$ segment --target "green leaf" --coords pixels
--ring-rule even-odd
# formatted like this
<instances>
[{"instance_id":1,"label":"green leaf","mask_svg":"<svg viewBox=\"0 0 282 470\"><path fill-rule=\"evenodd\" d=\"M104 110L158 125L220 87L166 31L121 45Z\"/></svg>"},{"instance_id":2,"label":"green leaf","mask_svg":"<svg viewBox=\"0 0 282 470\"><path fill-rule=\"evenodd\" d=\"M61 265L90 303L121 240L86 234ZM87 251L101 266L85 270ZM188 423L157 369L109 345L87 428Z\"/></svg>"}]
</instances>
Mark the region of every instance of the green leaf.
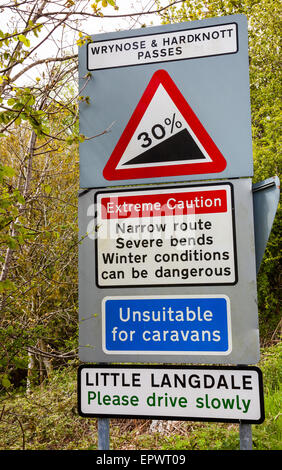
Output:
<instances>
[{"instance_id":1,"label":"green leaf","mask_svg":"<svg viewBox=\"0 0 282 470\"><path fill-rule=\"evenodd\" d=\"M0 281L0 292L8 291L16 289L15 288L15 284L11 281L7 279L3 281Z\"/></svg>"},{"instance_id":2,"label":"green leaf","mask_svg":"<svg viewBox=\"0 0 282 470\"><path fill-rule=\"evenodd\" d=\"M50 194L52 190L51 186L49 185L45 185L44 188L44 190L46 194Z\"/></svg>"},{"instance_id":3,"label":"green leaf","mask_svg":"<svg viewBox=\"0 0 282 470\"><path fill-rule=\"evenodd\" d=\"M10 236L8 242L7 240L7 245L10 247L8 248L15 249L17 248L17 243L15 239L11 237Z\"/></svg>"},{"instance_id":4,"label":"green leaf","mask_svg":"<svg viewBox=\"0 0 282 470\"><path fill-rule=\"evenodd\" d=\"M8 166L3 165L3 167L0 163L0 181L3 181L3 178L6 177L13 177L15 174L15 170L12 168Z\"/></svg>"},{"instance_id":5,"label":"green leaf","mask_svg":"<svg viewBox=\"0 0 282 470\"><path fill-rule=\"evenodd\" d=\"M21 34L18 36L18 40L22 42L26 47L30 47L30 42L28 38L22 34Z\"/></svg>"},{"instance_id":6,"label":"green leaf","mask_svg":"<svg viewBox=\"0 0 282 470\"><path fill-rule=\"evenodd\" d=\"M9 379L8 378L7 374L5 374L2 379L2 383L3 387L7 389L11 387L11 383Z\"/></svg>"}]
</instances>

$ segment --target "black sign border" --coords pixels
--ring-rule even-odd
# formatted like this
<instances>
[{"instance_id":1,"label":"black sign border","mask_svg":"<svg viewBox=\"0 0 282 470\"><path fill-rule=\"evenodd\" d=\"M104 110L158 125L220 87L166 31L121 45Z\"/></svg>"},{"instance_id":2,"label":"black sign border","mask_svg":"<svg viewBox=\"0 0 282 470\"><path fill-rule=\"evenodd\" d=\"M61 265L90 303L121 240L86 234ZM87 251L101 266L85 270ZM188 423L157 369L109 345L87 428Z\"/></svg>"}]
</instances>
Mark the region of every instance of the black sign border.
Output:
<instances>
[{"instance_id":1,"label":"black sign border","mask_svg":"<svg viewBox=\"0 0 282 470\"><path fill-rule=\"evenodd\" d=\"M95 237L95 284L98 289L106 289L110 288L116 289L127 288L146 287L150 288L155 287L192 287L199 286L197 287L210 286L235 286L238 282L238 269L237 252L236 233L235 218L234 195L234 191L233 184L228 181L224 182L192 184L176 185L165 185L141 187L132 189L131 188L125 189L115 189L107 191L103 190L95 192L94 199L94 207L97 208L97 198L99 194L130 192L164 189L171 189L172 191L175 189L208 186L230 186L231 192L231 204L232 218L233 240L234 264L235 278L234 282L230 282L208 283L204 282L200 283L189 283L185 282L177 284L177 283L172 284L163 282L158 284L144 284L138 283L138 286L129 284L111 285L103 286L99 285L98 266L98 237ZM95 226L97 226L97 210L94 217L95 219Z\"/></svg>"},{"instance_id":2,"label":"black sign border","mask_svg":"<svg viewBox=\"0 0 282 470\"><path fill-rule=\"evenodd\" d=\"M145 419L168 420L189 421L212 422L255 424L261 424L265 419L264 397L263 390L263 378L261 369L255 366L218 366L176 365L161 364L159 365L135 364L83 364L78 367L77 378L78 383L77 396L78 413L81 417L90 418L108 418ZM109 368L124 369L169 369L176 370L180 369L193 370L224 370L256 371L258 375L260 408L260 418L257 420L245 420L222 418L203 418L187 416L161 416L144 415L112 414L96 414L82 412L81 407L81 371L85 368L93 368L97 369L101 368L105 369Z\"/></svg>"},{"instance_id":3,"label":"black sign border","mask_svg":"<svg viewBox=\"0 0 282 470\"><path fill-rule=\"evenodd\" d=\"M135 35L123 37L119 37L108 39L94 41L87 43L86 58L86 67L88 71L92 71L94 72L102 70L110 70L118 68L132 67L139 66L143 66L155 64L161 64L169 62L174 62L179 61L200 59L208 57L215 57L228 55L237 54L239 50L239 43L238 24L235 20L234 22L223 23L204 26L197 27L193 27L184 29L181 28L170 31L163 31L154 33L150 33L139 35ZM150 36L156 36L162 34L167 34L181 32L190 32L194 30L210 28L214 27L227 26L229 25L235 25L236 29L236 51L210 55L210 54L195 57L187 58L181 58L150 62L146 63L138 64L139 63L133 64L118 66L95 68L93 69L89 68L89 46L92 44L105 43L110 41L132 39L136 38L140 38Z\"/></svg>"}]
</instances>

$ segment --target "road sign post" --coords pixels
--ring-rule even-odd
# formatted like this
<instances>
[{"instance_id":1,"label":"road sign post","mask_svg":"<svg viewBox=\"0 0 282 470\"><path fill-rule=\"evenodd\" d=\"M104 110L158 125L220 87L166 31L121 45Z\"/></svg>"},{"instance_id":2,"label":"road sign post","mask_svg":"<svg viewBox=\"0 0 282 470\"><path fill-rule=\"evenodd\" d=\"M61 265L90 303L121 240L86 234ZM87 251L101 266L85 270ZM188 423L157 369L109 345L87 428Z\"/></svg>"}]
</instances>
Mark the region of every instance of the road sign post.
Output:
<instances>
[{"instance_id":1,"label":"road sign post","mask_svg":"<svg viewBox=\"0 0 282 470\"><path fill-rule=\"evenodd\" d=\"M80 144L80 184L79 213L80 236L79 261L80 344L79 355L81 361L100 363L96 366L81 366L79 370L79 409L82 416L101 416L99 448L105 448L109 416L152 417L166 419L196 419L240 422L241 448L250 448L251 423L263 421L262 377L259 369L237 364L256 364L259 359L259 343L256 286L256 273L270 229L267 225L263 237L254 237L254 217L259 213L258 200L269 206L269 193L255 197L255 215L251 179L253 174L248 61L247 20L242 14L193 22L99 35L79 51L79 78L88 99L80 101L80 132L87 138ZM219 364L215 366L162 366L170 363L193 364ZM157 366L135 366L139 362L161 364ZM113 362L135 364L124 366L111 366Z\"/></svg>"}]
</instances>

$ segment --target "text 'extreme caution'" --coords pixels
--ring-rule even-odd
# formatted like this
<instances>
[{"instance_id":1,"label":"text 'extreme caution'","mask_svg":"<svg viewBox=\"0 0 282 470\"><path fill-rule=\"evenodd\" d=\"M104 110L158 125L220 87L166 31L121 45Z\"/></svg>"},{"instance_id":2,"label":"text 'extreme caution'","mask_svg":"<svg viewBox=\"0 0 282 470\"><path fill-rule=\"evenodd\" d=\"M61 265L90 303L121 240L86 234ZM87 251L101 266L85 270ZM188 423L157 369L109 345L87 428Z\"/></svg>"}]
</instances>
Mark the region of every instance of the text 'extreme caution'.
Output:
<instances>
[{"instance_id":1,"label":"text 'extreme caution'","mask_svg":"<svg viewBox=\"0 0 282 470\"><path fill-rule=\"evenodd\" d=\"M218 285L234 285L237 281L236 256L233 213L232 184L212 184L203 186L162 189L134 190L104 193L97 193L97 237L96 241L97 263L97 283L99 287L121 286L150 285Z\"/></svg>"}]
</instances>

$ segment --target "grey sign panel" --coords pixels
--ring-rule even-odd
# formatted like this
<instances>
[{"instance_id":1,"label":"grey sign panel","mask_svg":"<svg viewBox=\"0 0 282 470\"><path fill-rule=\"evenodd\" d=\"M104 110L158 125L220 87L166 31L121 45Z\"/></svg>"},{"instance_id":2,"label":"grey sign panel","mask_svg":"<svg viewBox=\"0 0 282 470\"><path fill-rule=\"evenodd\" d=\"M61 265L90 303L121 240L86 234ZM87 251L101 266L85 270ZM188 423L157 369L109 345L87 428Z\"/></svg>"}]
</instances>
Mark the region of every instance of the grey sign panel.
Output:
<instances>
[{"instance_id":1,"label":"grey sign panel","mask_svg":"<svg viewBox=\"0 0 282 470\"><path fill-rule=\"evenodd\" d=\"M81 192L79 199L79 219L81 244L79 250L79 324L80 360L84 362L112 362L254 364L259 360L259 343L256 286L256 272L251 178L222 181L159 186L150 188L146 187L110 189L94 189Z\"/></svg>"},{"instance_id":2,"label":"grey sign panel","mask_svg":"<svg viewBox=\"0 0 282 470\"><path fill-rule=\"evenodd\" d=\"M263 258L265 250L271 231L277 209L280 199L280 181L278 176L273 177L253 185L254 216L255 235L256 255L257 273Z\"/></svg>"},{"instance_id":3,"label":"grey sign panel","mask_svg":"<svg viewBox=\"0 0 282 470\"><path fill-rule=\"evenodd\" d=\"M92 42L79 49L79 82L82 96L89 98L80 101L80 132L87 138L80 146L80 187L85 188L182 181L253 176L249 82L247 19L244 15L234 15L219 18L95 35Z\"/></svg>"}]
</instances>

